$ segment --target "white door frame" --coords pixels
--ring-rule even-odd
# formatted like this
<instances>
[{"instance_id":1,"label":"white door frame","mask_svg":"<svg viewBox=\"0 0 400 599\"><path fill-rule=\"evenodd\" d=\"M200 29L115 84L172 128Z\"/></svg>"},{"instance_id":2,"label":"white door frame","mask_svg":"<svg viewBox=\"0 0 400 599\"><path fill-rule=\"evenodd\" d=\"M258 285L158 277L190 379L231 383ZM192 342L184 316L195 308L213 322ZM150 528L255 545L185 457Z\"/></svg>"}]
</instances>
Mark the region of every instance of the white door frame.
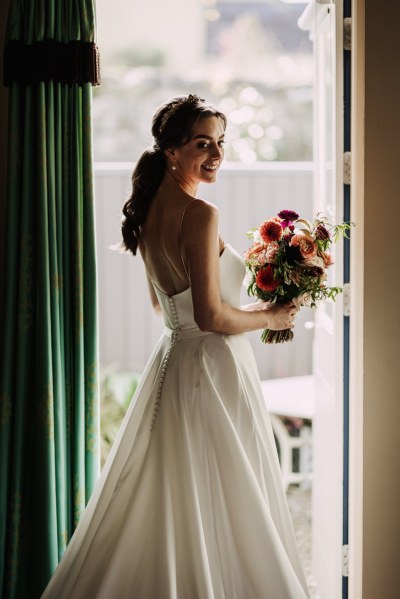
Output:
<instances>
[{"instance_id":1,"label":"white door frame","mask_svg":"<svg viewBox=\"0 0 400 599\"><path fill-rule=\"evenodd\" d=\"M316 387L316 411L313 423L314 438L313 527L313 567L318 595L322 599L339 599L342 595L343 462L343 301L340 295L335 304L324 305L317 311L315 321L314 372ZM341 222L343 213L343 133L344 129L343 108L343 10L341 1L334 2L311 0L300 22L300 26L309 30L314 43L315 81L314 138L315 182L314 186L315 212L322 211L332 223ZM335 266L332 272L333 284L340 284L343 278L343 248L340 242L335 248Z\"/></svg>"}]
</instances>

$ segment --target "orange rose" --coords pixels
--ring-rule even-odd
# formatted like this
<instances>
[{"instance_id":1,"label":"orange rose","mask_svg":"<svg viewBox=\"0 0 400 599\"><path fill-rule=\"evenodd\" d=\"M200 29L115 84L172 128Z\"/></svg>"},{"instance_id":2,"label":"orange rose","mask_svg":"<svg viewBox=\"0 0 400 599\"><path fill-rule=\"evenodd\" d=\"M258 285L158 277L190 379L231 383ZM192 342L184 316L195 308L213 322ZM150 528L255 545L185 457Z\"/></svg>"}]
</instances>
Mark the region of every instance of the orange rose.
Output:
<instances>
[{"instance_id":1,"label":"orange rose","mask_svg":"<svg viewBox=\"0 0 400 599\"><path fill-rule=\"evenodd\" d=\"M290 245L294 247L299 247L300 251L304 259L310 259L316 256L317 251L317 247L311 236L299 233L293 236L290 241Z\"/></svg>"},{"instance_id":2,"label":"orange rose","mask_svg":"<svg viewBox=\"0 0 400 599\"><path fill-rule=\"evenodd\" d=\"M298 245L303 258L308 259L312 258L316 255L317 247L315 243L312 238L305 235L302 235L299 241Z\"/></svg>"},{"instance_id":3,"label":"orange rose","mask_svg":"<svg viewBox=\"0 0 400 599\"><path fill-rule=\"evenodd\" d=\"M297 234L293 235L290 241L290 245L294 247L298 247L301 239L301 238L305 236L302 234Z\"/></svg>"}]
</instances>

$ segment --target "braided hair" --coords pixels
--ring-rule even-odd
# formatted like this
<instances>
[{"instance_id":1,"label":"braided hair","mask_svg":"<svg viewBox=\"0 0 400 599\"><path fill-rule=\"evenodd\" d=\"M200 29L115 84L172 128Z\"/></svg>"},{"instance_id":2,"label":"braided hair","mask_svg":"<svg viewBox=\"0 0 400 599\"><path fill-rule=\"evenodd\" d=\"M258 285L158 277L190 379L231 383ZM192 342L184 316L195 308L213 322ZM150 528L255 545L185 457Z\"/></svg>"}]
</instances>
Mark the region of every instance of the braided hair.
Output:
<instances>
[{"instance_id":1,"label":"braided hair","mask_svg":"<svg viewBox=\"0 0 400 599\"><path fill-rule=\"evenodd\" d=\"M226 116L194 94L190 94L186 96L179 96L160 106L156 111L152 120L152 133L154 140L154 145L143 152L136 165L132 175L132 193L123 208L122 233L122 248L136 255L140 237L140 229L146 219L152 199L161 183L167 166L165 152L168 149L180 147L186 144L191 138L199 120L204 117L217 116L226 125Z\"/></svg>"}]
</instances>

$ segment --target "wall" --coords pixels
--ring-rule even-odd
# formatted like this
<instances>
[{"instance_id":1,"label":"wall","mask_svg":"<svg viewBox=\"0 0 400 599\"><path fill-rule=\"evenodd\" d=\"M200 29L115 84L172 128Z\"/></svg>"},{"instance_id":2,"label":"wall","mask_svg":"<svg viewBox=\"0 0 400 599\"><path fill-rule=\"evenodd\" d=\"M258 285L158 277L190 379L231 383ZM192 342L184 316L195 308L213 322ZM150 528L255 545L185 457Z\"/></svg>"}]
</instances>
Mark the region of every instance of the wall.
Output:
<instances>
[{"instance_id":1,"label":"wall","mask_svg":"<svg viewBox=\"0 0 400 599\"><path fill-rule=\"evenodd\" d=\"M355 24L358 55L354 56L358 71L355 78L355 103L358 128L354 130L353 140L358 142L354 159L355 189L354 202L355 210L360 216L361 231L355 237L353 248L358 254L352 268L363 272L355 275L356 287L353 293L353 307L356 311L352 358L353 362L352 429L353 437L352 460L352 512L356 521L361 511L360 526L353 528L353 564L355 568L351 599L398 598L400 583L399 555L400 549L399 513L400 499L399 442L400 404L399 376L400 338L400 281L398 276L400 257L397 229L400 218L400 78L398 68L400 60L400 37L397 29L400 18L400 4L391 0L383 4L372 0L353 0L358 17ZM365 81L362 76L364 67L363 58L365 58ZM365 83L365 107L362 94ZM356 390L358 380L362 391ZM363 18L365 9L365 39ZM365 57L362 50L365 40ZM364 234L361 228L364 218Z\"/></svg>"}]
</instances>

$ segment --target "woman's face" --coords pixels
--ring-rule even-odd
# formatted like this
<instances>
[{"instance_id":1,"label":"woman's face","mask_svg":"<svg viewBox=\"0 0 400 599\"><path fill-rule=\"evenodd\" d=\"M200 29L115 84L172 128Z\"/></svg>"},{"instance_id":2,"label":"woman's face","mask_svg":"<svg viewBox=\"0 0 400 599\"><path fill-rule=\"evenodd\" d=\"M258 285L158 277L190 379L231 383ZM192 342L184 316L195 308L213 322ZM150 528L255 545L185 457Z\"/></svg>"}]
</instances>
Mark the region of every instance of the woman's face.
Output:
<instances>
[{"instance_id":1,"label":"woman's face","mask_svg":"<svg viewBox=\"0 0 400 599\"><path fill-rule=\"evenodd\" d=\"M210 183L215 182L218 169L224 157L224 123L219 117L212 116L200 119L194 130L192 138L184 145L169 151L168 156L172 166L175 166L176 170L173 169L173 174L183 186L191 191L196 190L199 182Z\"/></svg>"}]
</instances>

